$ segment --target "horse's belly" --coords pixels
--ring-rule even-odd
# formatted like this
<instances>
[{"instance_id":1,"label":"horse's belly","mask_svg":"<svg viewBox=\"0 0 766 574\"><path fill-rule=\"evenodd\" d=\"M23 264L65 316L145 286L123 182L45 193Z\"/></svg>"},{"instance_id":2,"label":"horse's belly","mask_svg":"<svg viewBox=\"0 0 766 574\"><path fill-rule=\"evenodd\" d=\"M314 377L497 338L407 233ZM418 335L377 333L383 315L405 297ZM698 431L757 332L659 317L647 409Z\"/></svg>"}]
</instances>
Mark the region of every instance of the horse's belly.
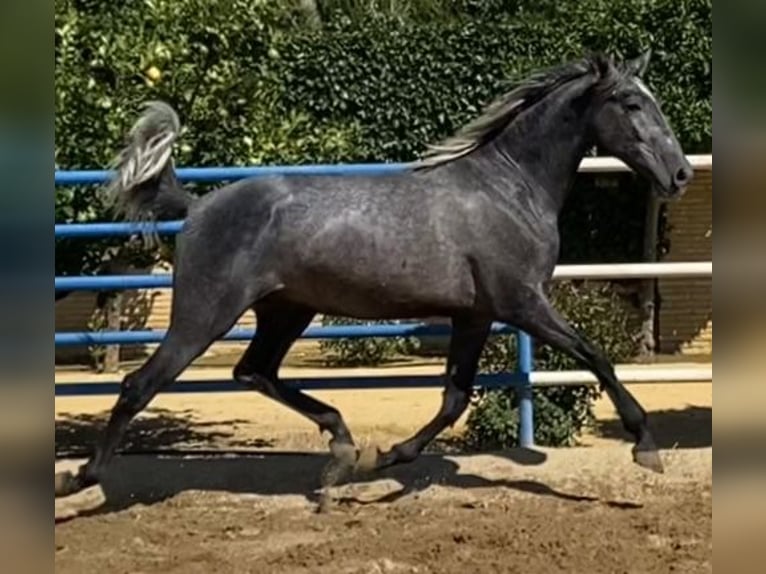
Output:
<instances>
[{"instance_id":1,"label":"horse's belly","mask_svg":"<svg viewBox=\"0 0 766 574\"><path fill-rule=\"evenodd\" d=\"M324 313L365 318L401 318L445 314L457 310L470 308L474 301L474 290L470 276L457 277L453 274L427 273L422 270L412 270L408 273L383 265L375 269L314 269L286 283L285 293L290 299L304 304Z\"/></svg>"},{"instance_id":2,"label":"horse's belly","mask_svg":"<svg viewBox=\"0 0 766 574\"><path fill-rule=\"evenodd\" d=\"M328 220L319 231L304 230L310 240L285 247L291 256L279 259L286 295L321 312L360 317L402 317L467 308L473 304L475 291L470 266L454 245L432 233L424 233L416 220L405 226L398 223L339 215L335 220Z\"/></svg>"}]
</instances>

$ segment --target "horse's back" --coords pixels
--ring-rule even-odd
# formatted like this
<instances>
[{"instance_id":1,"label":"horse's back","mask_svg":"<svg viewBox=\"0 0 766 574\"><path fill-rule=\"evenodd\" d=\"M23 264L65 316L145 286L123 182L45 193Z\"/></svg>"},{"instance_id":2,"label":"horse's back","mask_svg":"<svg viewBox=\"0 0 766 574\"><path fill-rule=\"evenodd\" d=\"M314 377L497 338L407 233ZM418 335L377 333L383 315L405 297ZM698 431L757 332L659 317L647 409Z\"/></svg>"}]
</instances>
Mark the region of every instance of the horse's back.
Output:
<instances>
[{"instance_id":1,"label":"horse's back","mask_svg":"<svg viewBox=\"0 0 766 574\"><path fill-rule=\"evenodd\" d=\"M484 268L507 267L508 250L519 253L519 243L525 241L524 234L508 227L490 195L439 185L408 173L370 177L294 176L243 180L211 193L189 217L189 235L196 244L197 260L205 259L218 268L229 268L228 279L255 283L264 273L275 279L285 297L329 313L363 316L407 316L419 309L438 312L473 308L488 286L481 284L496 272Z\"/></svg>"}]
</instances>

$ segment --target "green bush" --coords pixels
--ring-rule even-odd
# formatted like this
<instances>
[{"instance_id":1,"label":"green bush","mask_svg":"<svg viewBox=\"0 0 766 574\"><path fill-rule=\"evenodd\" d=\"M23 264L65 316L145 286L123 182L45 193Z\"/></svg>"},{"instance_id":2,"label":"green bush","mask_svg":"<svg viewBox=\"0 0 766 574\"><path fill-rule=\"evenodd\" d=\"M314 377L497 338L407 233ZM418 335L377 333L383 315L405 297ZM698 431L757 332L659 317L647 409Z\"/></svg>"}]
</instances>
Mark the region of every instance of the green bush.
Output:
<instances>
[{"instance_id":1,"label":"green bush","mask_svg":"<svg viewBox=\"0 0 766 574\"><path fill-rule=\"evenodd\" d=\"M549 297L555 306L586 339L601 347L613 363L630 360L638 351L636 316L631 307L605 283L562 282L554 284ZM563 387L546 387L534 389L535 439L537 444L551 446L565 446L573 444L584 427L592 421L592 402L600 393L596 387L583 385ZM480 449L510 447L518 444L518 393L511 389L480 392L474 400L467 421L465 442L473 448ZM480 372L491 373L514 370L518 361L514 336L495 336L489 341L480 361ZM535 345L535 370L567 370L584 368L568 356L545 345Z\"/></svg>"},{"instance_id":2,"label":"green bush","mask_svg":"<svg viewBox=\"0 0 766 574\"><path fill-rule=\"evenodd\" d=\"M405 337L384 338L379 337L329 339L320 341L320 347L325 357L327 365L352 367L361 366L375 366L405 355L410 355L417 351L418 342L415 338ZM322 324L326 326L339 325L371 325L396 324L396 321L367 321L335 316L322 316Z\"/></svg>"}]
</instances>

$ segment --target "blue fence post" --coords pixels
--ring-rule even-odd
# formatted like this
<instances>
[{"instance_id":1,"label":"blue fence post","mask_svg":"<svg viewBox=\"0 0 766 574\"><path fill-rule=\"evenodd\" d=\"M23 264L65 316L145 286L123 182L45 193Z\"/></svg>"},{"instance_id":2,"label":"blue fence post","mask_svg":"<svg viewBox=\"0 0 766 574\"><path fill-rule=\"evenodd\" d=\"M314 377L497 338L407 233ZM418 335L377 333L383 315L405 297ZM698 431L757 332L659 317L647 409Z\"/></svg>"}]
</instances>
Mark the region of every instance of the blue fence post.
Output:
<instances>
[{"instance_id":1,"label":"blue fence post","mask_svg":"<svg viewBox=\"0 0 766 574\"><path fill-rule=\"evenodd\" d=\"M519 442L521 447L526 448L532 448L534 445L534 424L533 401L533 392L531 380L531 373L533 370L533 360L532 341L530 337L527 333L519 331L517 335L518 357L519 370L523 380L519 387L520 402L519 407L520 418L519 423Z\"/></svg>"}]
</instances>

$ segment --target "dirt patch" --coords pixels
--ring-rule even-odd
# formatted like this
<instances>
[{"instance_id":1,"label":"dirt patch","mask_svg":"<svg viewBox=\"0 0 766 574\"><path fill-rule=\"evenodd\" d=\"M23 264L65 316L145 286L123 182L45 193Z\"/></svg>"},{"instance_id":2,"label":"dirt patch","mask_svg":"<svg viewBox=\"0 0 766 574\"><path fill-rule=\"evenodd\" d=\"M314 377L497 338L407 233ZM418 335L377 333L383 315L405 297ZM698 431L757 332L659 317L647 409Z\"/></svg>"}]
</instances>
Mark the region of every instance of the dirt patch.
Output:
<instances>
[{"instance_id":1,"label":"dirt patch","mask_svg":"<svg viewBox=\"0 0 766 574\"><path fill-rule=\"evenodd\" d=\"M527 573L712 572L712 449L663 452L668 472L663 475L648 474L629 462L628 449L600 447L453 457L428 455L415 463L336 488L334 509L329 514L315 514L317 479L325 458L318 455L198 457L125 456L117 459L103 487L109 503L93 514L56 525L56 572L142 572L407 573L522 572Z\"/></svg>"},{"instance_id":2,"label":"dirt patch","mask_svg":"<svg viewBox=\"0 0 766 574\"><path fill-rule=\"evenodd\" d=\"M202 449L267 449L302 451L325 451L328 438L319 434L315 425L292 411L257 393L232 392L208 394L160 394L131 426L123 447L149 449L176 447ZM357 441L388 446L411 435L433 417L441 404L442 390L438 388L419 389L378 389L347 391L312 391L311 395L337 408L343 415ZM648 412L659 443L662 449L712 447L712 383L686 383L682 384L627 385ZM73 456L90 451L115 401L113 396L55 397L56 456ZM588 431L580 440L587 446L620 444L626 439L611 402L604 396L595 403L596 428ZM440 437L446 439L463 433L466 418L464 414L451 429L447 429ZM406 374L423 374L420 369L407 369Z\"/></svg>"},{"instance_id":3,"label":"dirt patch","mask_svg":"<svg viewBox=\"0 0 766 574\"><path fill-rule=\"evenodd\" d=\"M414 463L335 488L335 504L330 514L316 514L319 480L326 458L327 436L320 436L314 425L257 394L160 395L132 425L122 448L132 452L164 450L165 454L118 456L103 484L106 504L93 512L55 525L57 573L102 572L123 573L230 573L347 574L488 572L497 573L712 573L712 383L630 386L649 414L663 452L666 474L654 475L635 466L612 406L605 398L596 403L597 427L581 440L587 447L454 456L427 454ZM376 390L362 391L318 391L311 394L340 408L359 442L386 446L408 436L434 415L441 401L441 389ZM115 397L57 397L56 402L56 457L84 456L93 446ZM215 455L179 456L177 449L219 452ZM76 466L78 460L57 462L58 468ZM460 433L464 418L450 432Z\"/></svg>"}]
</instances>

